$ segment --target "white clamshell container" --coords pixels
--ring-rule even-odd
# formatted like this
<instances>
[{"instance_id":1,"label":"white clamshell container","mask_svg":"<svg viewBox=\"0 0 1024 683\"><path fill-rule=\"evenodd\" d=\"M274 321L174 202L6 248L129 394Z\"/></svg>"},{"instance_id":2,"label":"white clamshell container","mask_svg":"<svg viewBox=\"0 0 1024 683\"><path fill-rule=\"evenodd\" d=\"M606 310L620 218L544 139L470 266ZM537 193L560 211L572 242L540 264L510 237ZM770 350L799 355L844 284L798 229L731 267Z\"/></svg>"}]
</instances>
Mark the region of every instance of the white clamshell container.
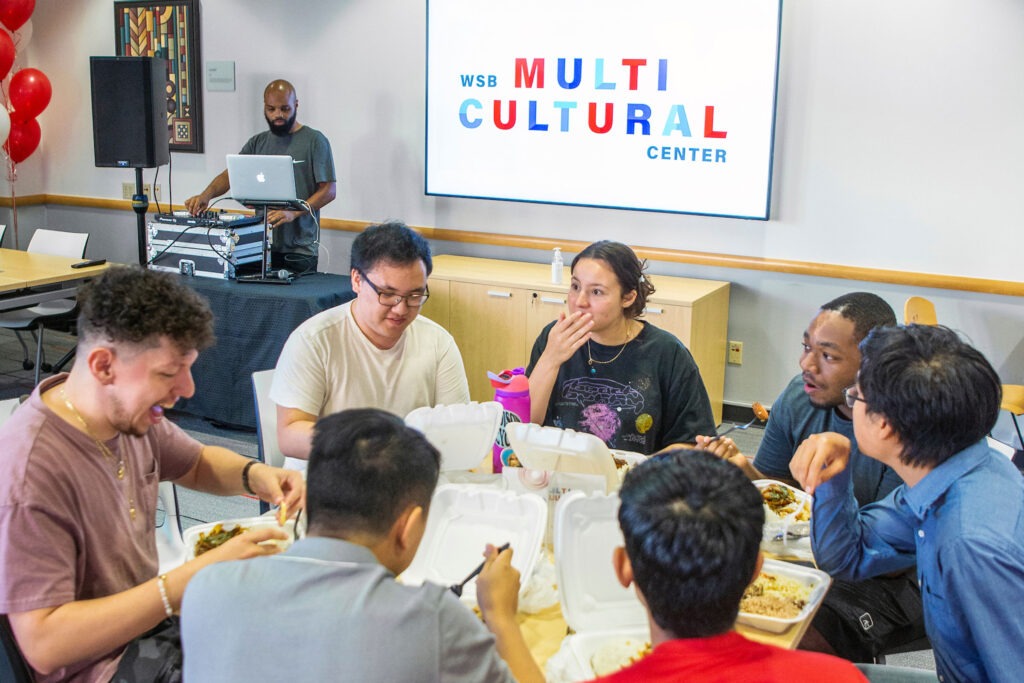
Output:
<instances>
[{"instance_id":1,"label":"white clamshell container","mask_svg":"<svg viewBox=\"0 0 1024 683\"><path fill-rule=\"evenodd\" d=\"M807 588L808 600L799 614L791 618L779 618L739 611L737 622L772 633L783 633L796 624L808 619L822 601L831 583L831 578L827 573L820 570L771 559L765 559L761 574L772 574L794 580Z\"/></svg>"},{"instance_id":2,"label":"white clamshell container","mask_svg":"<svg viewBox=\"0 0 1024 683\"><path fill-rule=\"evenodd\" d=\"M426 437L441 453L441 471L462 471L476 467L490 452L501 424L502 406L499 402L491 401L482 403L472 402L467 404L441 405L415 409L405 417L405 424L422 432Z\"/></svg>"},{"instance_id":3,"label":"white clamshell container","mask_svg":"<svg viewBox=\"0 0 1024 683\"><path fill-rule=\"evenodd\" d=\"M426 580L446 587L460 582L483 561L483 552L487 543L498 547L508 542L513 550L512 565L520 572L522 593L540 556L542 540L547 523L547 505L539 497L473 485L446 484L438 487L433 496L423 539L412 562L400 578L401 583L417 586ZM462 600L472 604L476 602L476 579L464 586Z\"/></svg>"},{"instance_id":4,"label":"white clamshell container","mask_svg":"<svg viewBox=\"0 0 1024 683\"><path fill-rule=\"evenodd\" d=\"M289 537L285 540L279 540L269 541L279 546L281 550L287 549L293 542L295 531L295 518L287 520L284 526L279 526L273 513L264 516L226 520L193 526L184 530L182 536L186 551L186 560L195 559L195 545L201 534L209 533L217 524L221 524L224 530L230 530L236 526L240 526L247 530L269 528L281 530Z\"/></svg>"}]
</instances>

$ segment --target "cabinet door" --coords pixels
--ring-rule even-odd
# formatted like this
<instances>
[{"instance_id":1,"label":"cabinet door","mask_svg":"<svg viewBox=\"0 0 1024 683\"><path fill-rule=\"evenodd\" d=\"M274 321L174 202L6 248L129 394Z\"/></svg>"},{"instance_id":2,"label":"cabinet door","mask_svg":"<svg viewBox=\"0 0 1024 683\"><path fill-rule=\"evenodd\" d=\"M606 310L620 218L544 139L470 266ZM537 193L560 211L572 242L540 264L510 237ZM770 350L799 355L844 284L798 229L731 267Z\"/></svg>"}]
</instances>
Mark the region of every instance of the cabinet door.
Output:
<instances>
[{"instance_id":1,"label":"cabinet door","mask_svg":"<svg viewBox=\"0 0 1024 683\"><path fill-rule=\"evenodd\" d=\"M450 283L449 328L459 347L465 364L472 401L493 401L494 393L486 374L488 370L498 372L504 369L525 365L529 357L523 350L525 343L525 322L530 292L526 290L492 285L457 282Z\"/></svg>"},{"instance_id":2,"label":"cabinet door","mask_svg":"<svg viewBox=\"0 0 1024 683\"><path fill-rule=\"evenodd\" d=\"M699 369L708 394L716 424L721 423L724 388L725 346L728 294L727 289L722 296L716 296L716 301L698 306L683 306L648 303L644 319L656 326L675 335L690 351Z\"/></svg>"},{"instance_id":3,"label":"cabinet door","mask_svg":"<svg viewBox=\"0 0 1024 683\"><path fill-rule=\"evenodd\" d=\"M558 318L560 313L566 311L566 292L535 291L531 293L526 315L525 350L526 357L528 362L535 340L546 325Z\"/></svg>"}]
</instances>

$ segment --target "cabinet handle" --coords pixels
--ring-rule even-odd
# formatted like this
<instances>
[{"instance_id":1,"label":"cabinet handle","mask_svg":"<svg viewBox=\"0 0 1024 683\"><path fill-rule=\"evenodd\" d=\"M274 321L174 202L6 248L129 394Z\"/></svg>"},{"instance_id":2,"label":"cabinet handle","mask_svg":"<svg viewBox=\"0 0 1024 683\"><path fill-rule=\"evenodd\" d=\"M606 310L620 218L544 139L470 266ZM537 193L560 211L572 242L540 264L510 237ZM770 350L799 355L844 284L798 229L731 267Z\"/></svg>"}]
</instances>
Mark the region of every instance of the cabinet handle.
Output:
<instances>
[{"instance_id":1,"label":"cabinet handle","mask_svg":"<svg viewBox=\"0 0 1024 683\"><path fill-rule=\"evenodd\" d=\"M542 303L563 305L567 302L565 299L552 297L546 297L542 296L540 299Z\"/></svg>"},{"instance_id":2,"label":"cabinet handle","mask_svg":"<svg viewBox=\"0 0 1024 683\"><path fill-rule=\"evenodd\" d=\"M509 292L505 292L488 290L487 295L491 297L506 298L511 298L513 293Z\"/></svg>"},{"instance_id":3,"label":"cabinet handle","mask_svg":"<svg viewBox=\"0 0 1024 683\"><path fill-rule=\"evenodd\" d=\"M649 314L658 315L663 314L663 309L658 307L647 307L643 310L645 314Z\"/></svg>"}]
</instances>

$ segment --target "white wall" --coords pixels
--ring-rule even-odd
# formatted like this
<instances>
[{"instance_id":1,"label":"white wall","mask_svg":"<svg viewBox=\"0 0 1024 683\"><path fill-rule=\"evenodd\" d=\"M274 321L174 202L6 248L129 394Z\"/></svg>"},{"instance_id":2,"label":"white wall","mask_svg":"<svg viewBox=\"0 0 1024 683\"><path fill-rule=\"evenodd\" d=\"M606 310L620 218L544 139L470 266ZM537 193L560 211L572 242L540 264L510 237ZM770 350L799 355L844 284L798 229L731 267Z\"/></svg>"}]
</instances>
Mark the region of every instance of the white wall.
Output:
<instances>
[{"instance_id":1,"label":"white wall","mask_svg":"<svg viewBox=\"0 0 1024 683\"><path fill-rule=\"evenodd\" d=\"M175 201L199 191L248 135L262 128L260 93L271 77L287 77L298 86L300 120L324 131L333 143L339 177L338 199L323 212L328 217L373 220L400 218L414 225L584 240L611 238L638 245L1020 281L1020 195L1024 180L1024 39L1024 4L1016 0L905 0L786 0L784 5L772 210L769 222L423 196L425 4L401 0L307 0L296 4L259 0L209 0L202 5L202 60L235 60L238 88L232 93L206 92L206 154L173 154ZM900 310L906 295L922 294L936 300L940 319L967 332L1009 381L1024 382L1024 310L1019 299L786 275L657 263L653 272L732 280L730 337L746 342L745 365L727 369L726 398L732 402L770 401L794 371L801 331L818 305L844 291L871 288ZM120 183L134 179L129 171L93 168L88 56L113 54L112 3L38 0L27 63L46 72L54 85L54 101L40 119L43 130L42 150L25 162L16 192L120 197ZM34 213L51 227L77 225L94 231L90 254L133 261L134 215L49 206ZM546 261L545 253L439 242L437 251ZM332 271L345 271L351 236L334 232L325 236Z\"/></svg>"}]
</instances>

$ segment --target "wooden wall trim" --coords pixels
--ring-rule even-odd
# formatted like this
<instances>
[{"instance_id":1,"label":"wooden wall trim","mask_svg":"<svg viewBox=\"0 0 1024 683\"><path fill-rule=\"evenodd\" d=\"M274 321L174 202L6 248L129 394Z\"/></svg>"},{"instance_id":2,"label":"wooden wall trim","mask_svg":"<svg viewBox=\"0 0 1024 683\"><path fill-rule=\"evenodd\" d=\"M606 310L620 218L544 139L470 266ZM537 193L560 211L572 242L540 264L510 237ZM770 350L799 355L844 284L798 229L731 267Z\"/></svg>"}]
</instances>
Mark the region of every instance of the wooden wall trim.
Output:
<instances>
[{"instance_id":1,"label":"wooden wall trim","mask_svg":"<svg viewBox=\"0 0 1024 683\"><path fill-rule=\"evenodd\" d=\"M651 260L711 267L777 272L815 277L886 283L917 287L953 290L1012 296L1024 296L1024 282L910 272L841 265L669 249L656 247L635 246L636 253ZM578 251L586 246L586 242L561 240L539 237L456 230L429 227L411 226L426 238L435 240L547 251L557 246L568 252ZM131 201L71 195L37 194L17 198L18 206L52 205L96 209L131 211ZM369 222L324 217L322 229L355 232L363 230ZM10 197L0 197L0 207L11 207Z\"/></svg>"}]
</instances>

